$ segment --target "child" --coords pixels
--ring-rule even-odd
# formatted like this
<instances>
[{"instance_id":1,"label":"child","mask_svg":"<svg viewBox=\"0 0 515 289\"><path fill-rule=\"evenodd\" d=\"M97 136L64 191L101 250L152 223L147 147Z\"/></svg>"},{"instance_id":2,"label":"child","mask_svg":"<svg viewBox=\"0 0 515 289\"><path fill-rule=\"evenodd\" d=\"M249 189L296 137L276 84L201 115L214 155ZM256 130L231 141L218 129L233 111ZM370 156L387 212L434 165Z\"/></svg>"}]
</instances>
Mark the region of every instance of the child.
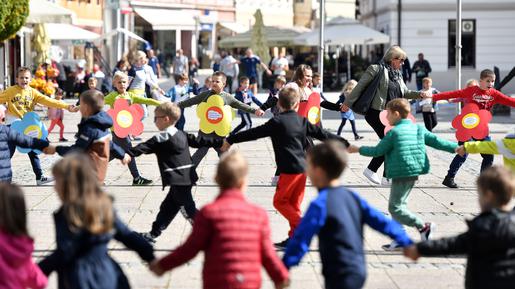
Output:
<instances>
[{"instance_id":1,"label":"child","mask_svg":"<svg viewBox=\"0 0 515 289\"><path fill-rule=\"evenodd\" d=\"M425 126L427 130L431 132L434 128L438 124L435 109L435 103L432 98L433 97L428 97L419 102L422 112ZM432 79L428 77L422 78L422 83L423 89L420 91L428 93L426 95L431 95L440 93L438 90L432 87Z\"/></svg>"},{"instance_id":2,"label":"child","mask_svg":"<svg viewBox=\"0 0 515 289\"><path fill-rule=\"evenodd\" d=\"M97 89L97 85L98 81L95 77L91 76L88 80L88 88L91 90L96 90L101 91Z\"/></svg>"},{"instance_id":3,"label":"child","mask_svg":"<svg viewBox=\"0 0 515 289\"><path fill-rule=\"evenodd\" d=\"M113 208L112 199L102 190L95 174L89 158L83 154L70 154L56 163L52 170L55 180L55 189L63 205L54 214L54 218L56 230L56 249L39 263L40 268L47 276L55 270L58 275L58 288L100 288L107 289L130 288L126 277L118 264L109 256L107 247L112 238L122 243L130 249L136 251L141 258L147 262L154 260L153 247L138 234L129 229L117 216Z\"/></svg>"},{"instance_id":4,"label":"child","mask_svg":"<svg viewBox=\"0 0 515 289\"><path fill-rule=\"evenodd\" d=\"M493 141L484 141L466 142L458 148L458 152L461 156L467 153L498 154L503 155L504 165L513 172L515 172L515 132L507 135L503 140Z\"/></svg>"},{"instance_id":5,"label":"child","mask_svg":"<svg viewBox=\"0 0 515 289\"><path fill-rule=\"evenodd\" d=\"M262 103L257 99L249 88L250 84L249 78L245 76L241 76L239 80L240 85L238 89L235 94L235 98L246 105L250 106L253 101L257 106L262 106ZM238 109L238 113L241 118L241 122L230 134L234 134L244 128L248 130L252 127L252 121L251 117L249 113Z\"/></svg>"},{"instance_id":6,"label":"child","mask_svg":"<svg viewBox=\"0 0 515 289\"><path fill-rule=\"evenodd\" d=\"M472 220L467 221L468 230L460 235L420 243L404 249L405 256L415 260L422 256L435 256L463 254L467 254L467 266L465 276L465 289L486 288L506 289L512 288L515 283L515 257L513 253L515 249L515 213L509 204L515 192L515 176L508 170L502 167L494 166L483 171L477 180L478 195L481 213Z\"/></svg>"},{"instance_id":7,"label":"child","mask_svg":"<svg viewBox=\"0 0 515 289\"><path fill-rule=\"evenodd\" d=\"M69 105L61 100L55 100L42 94L35 89L29 86L32 77L30 69L25 67L20 67L17 72L17 84L0 93L0 104L5 103L7 107L7 113L5 117L8 127L15 119L20 119L27 113L33 111L35 105L38 104L56 108L67 109L71 112L77 112L78 108L73 105ZM39 186L53 181L54 179L44 176L40 165L40 161L38 155L34 152L29 152L28 154L36 179L36 185ZM10 152L11 158L15 151L15 147L14 143L10 147Z\"/></svg>"},{"instance_id":8,"label":"child","mask_svg":"<svg viewBox=\"0 0 515 289\"><path fill-rule=\"evenodd\" d=\"M466 86L467 88L473 86L479 86L479 84L477 80L475 79L469 79L468 81L467 79Z\"/></svg>"},{"instance_id":9,"label":"child","mask_svg":"<svg viewBox=\"0 0 515 289\"><path fill-rule=\"evenodd\" d=\"M17 289L34 288L45 288L47 284L47 279L40 269L32 260L32 254L34 250L34 240L28 235L26 209L23 191L16 185L4 183L0 183L0 248L0 275L2 279L0 283L1 288Z\"/></svg>"},{"instance_id":10,"label":"child","mask_svg":"<svg viewBox=\"0 0 515 289\"><path fill-rule=\"evenodd\" d=\"M198 94L211 90L213 83L213 81L212 76L208 76L205 80L204 82L204 86L200 87L198 90Z\"/></svg>"},{"instance_id":11,"label":"child","mask_svg":"<svg viewBox=\"0 0 515 289\"><path fill-rule=\"evenodd\" d=\"M220 95L224 101L224 105L228 105L232 107L249 113L253 113L257 116L261 116L265 113L260 109L253 108L248 105L241 102L223 90L226 83L226 78L225 74L219 71L212 74L212 85L210 90L200 93L196 96L178 103L178 105L181 109L195 105L196 105L202 102L206 102L212 95ZM197 167L203 158L207 153L209 149L208 147L200 147L192 156L194 166ZM209 134L205 134L201 131L199 131L199 135L215 138L222 138L226 136L219 136L214 133ZM221 152L219 148L215 148L215 149L220 157Z\"/></svg>"},{"instance_id":12,"label":"child","mask_svg":"<svg viewBox=\"0 0 515 289\"><path fill-rule=\"evenodd\" d=\"M337 132L338 135L341 135L342 130L345 125L347 120L349 120L350 121L355 140L359 140L364 138L363 137L358 135L356 128L354 112L350 109L349 110L345 112L341 112L341 116L342 120ZM351 79L345 84L339 97L338 103L336 104L341 105L345 102L345 98L349 96L351 92L357 84L357 81Z\"/></svg>"},{"instance_id":13,"label":"child","mask_svg":"<svg viewBox=\"0 0 515 289\"><path fill-rule=\"evenodd\" d=\"M197 96L198 92L198 82L195 78L193 81L193 86L189 86L189 80L188 75L185 73L178 77L178 83L174 86L167 92L166 96L169 97L172 102L177 103L185 100L189 98L191 93ZM184 130L185 120L184 113L184 109L181 109L181 113L180 118L177 122L176 127L180 130Z\"/></svg>"},{"instance_id":14,"label":"child","mask_svg":"<svg viewBox=\"0 0 515 289\"><path fill-rule=\"evenodd\" d=\"M13 130L8 126L4 124L5 114L5 108L2 106L0 106L0 182L5 182L10 183L12 180L11 157L11 153L15 148L17 146L42 150L43 149L49 147L49 143L47 140L43 140L29 137L17 132Z\"/></svg>"},{"instance_id":15,"label":"child","mask_svg":"<svg viewBox=\"0 0 515 289\"><path fill-rule=\"evenodd\" d=\"M462 100L466 103L474 103L478 105L480 109L484 109L490 111L495 104L502 104L508 106L515 107L515 99L505 95L493 88L495 81L495 75L493 71L485 68L480 74L479 86L472 86L459 90L446 92L433 95L433 101L444 100L454 98L458 98ZM462 156L456 155L451 163L447 174L442 184L450 188L457 188L458 186L454 180L456 174L461 166L467 159L467 155ZM491 166L494 159L493 155L487 154L481 154L483 160L481 166L481 171L482 171ZM489 135L483 140L490 140ZM463 141L458 143L462 145Z\"/></svg>"},{"instance_id":16,"label":"child","mask_svg":"<svg viewBox=\"0 0 515 289\"><path fill-rule=\"evenodd\" d=\"M327 141L313 147L308 151L307 162L307 173L312 183L319 191L319 195L313 200L286 248L283 260L287 268L297 265L308 250L311 240L315 234L319 237L319 249L326 289L346 288L353 289L362 288L366 279L366 268L363 244L363 227L365 223L381 233L389 236L402 246L413 244L401 226L370 205L356 193L341 185L339 178L347 166L347 154L344 147L341 143L333 141Z\"/></svg>"},{"instance_id":17,"label":"child","mask_svg":"<svg viewBox=\"0 0 515 289\"><path fill-rule=\"evenodd\" d=\"M312 78L312 84L311 82L313 92L316 92L320 94L321 99L320 106L326 109L336 111L340 111L341 109L341 104L334 103L330 102L325 98L322 90L321 89L321 77L320 73L316 72L314 72Z\"/></svg>"},{"instance_id":18,"label":"child","mask_svg":"<svg viewBox=\"0 0 515 289\"><path fill-rule=\"evenodd\" d=\"M75 151L86 152L90 158L94 166L99 182L103 183L106 175L108 163L110 159L110 151L113 150L113 157L120 159L123 164L128 164L131 159L129 155L120 147L116 144L111 142L110 134L110 129L113 125L112 119L106 112L102 111L104 104L103 94L100 91L91 89L84 92L80 95L80 110L82 117L81 121L78 125L78 137L74 145L70 146L57 146L55 150L58 154L62 156ZM45 150L46 153L51 152L51 150Z\"/></svg>"},{"instance_id":19,"label":"child","mask_svg":"<svg viewBox=\"0 0 515 289\"><path fill-rule=\"evenodd\" d=\"M160 205L160 209L153 224L150 232L142 234L148 241L154 243L156 238L161 235L161 232L166 229L180 210L187 220L192 223L197 210L191 193L192 187L198 179L195 169L192 163L189 146L196 147L204 146L219 147L223 144L222 139L206 139L198 138L194 135L178 130L175 125L181 114L179 107L173 103L165 102L156 107L155 111L154 122L156 126L161 132L147 141L136 146L130 149L130 153L134 156L153 153L156 154L161 174L163 189L167 186L171 186L169 192L164 200Z\"/></svg>"},{"instance_id":20,"label":"child","mask_svg":"<svg viewBox=\"0 0 515 289\"><path fill-rule=\"evenodd\" d=\"M59 137L59 142L67 142L68 140L64 138L64 123L63 125L64 110L60 108L55 108L49 107L48 110L48 117L51 121L50 126L48 130L49 135L55 126L55 125L59 126L60 130L59 131L60 139ZM55 97L56 100L62 100L63 92L61 89L57 89L57 91Z\"/></svg>"},{"instance_id":21,"label":"child","mask_svg":"<svg viewBox=\"0 0 515 289\"><path fill-rule=\"evenodd\" d=\"M211 203L206 205L197 213L191 234L185 242L164 258L154 261L150 267L153 272L160 275L187 262L196 256L200 251L204 251L205 260L203 267L203 289L226 288L241 288L256 289L261 288L261 266L263 266L277 288L284 288L288 283L288 272L277 256L270 240L270 229L267 214L264 210L246 201L243 193L247 187L248 164L239 152L230 152L222 157L217 167L215 180L220 188L220 192L217 198Z\"/></svg>"},{"instance_id":22,"label":"child","mask_svg":"<svg viewBox=\"0 0 515 289\"><path fill-rule=\"evenodd\" d=\"M227 149L232 143L239 143L266 137L271 137L274 150L275 158L277 167L280 174L273 201L273 204L277 211L288 220L290 228L287 239L282 242L276 243L277 247L284 248L290 236L291 237L301 218L301 213L300 206L303 199L306 181L305 168L305 152L308 136L321 140L330 139L339 139L347 146L349 145L347 141L316 126L311 124L307 119L300 116L297 113L300 97L296 90L292 88L285 88L279 92L279 106L282 112L277 116L260 126L228 137L224 145L223 150Z\"/></svg>"},{"instance_id":23,"label":"child","mask_svg":"<svg viewBox=\"0 0 515 289\"><path fill-rule=\"evenodd\" d=\"M457 144L439 138L422 127L414 124L407 118L410 112L410 104L406 99L398 98L390 101L387 105L387 118L390 125L394 126L379 143L376 147L360 147L351 146L349 152L359 152L361 155L373 157L384 156L386 165L385 170L387 178L392 179L388 210L392 216L393 219L404 225L418 229L422 240L426 240L430 238L434 228L434 224L425 222L408 210L407 205L407 199L419 175L426 174L429 172L430 165L425 149L425 145L452 153L458 148ZM396 250L401 245L394 241L389 245L382 246L386 250Z\"/></svg>"},{"instance_id":24,"label":"child","mask_svg":"<svg viewBox=\"0 0 515 289\"><path fill-rule=\"evenodd\" d=\"M104 100L106 105L108 105L112 108L117 98L126 99L131 104L135 103L142 104L153 105L158 106L160 102L151 98L147 98L143 96L139 96L131 92L127 92L128 76L124 73L118 70L113 77L113 84L116 90L107 95ZM141 176L138 170L135 159L131 159L128 166L133 179L132 185L135 186L144 185L148 185L152 183L152 180L149 180ZM132 146L131 141L129 137L124 138L120 138L113 132L112 134L113 142L118 145L124 150L129 151Z\"/></svg>"},{"instance_id":25,"label":"child","mask_svg":"<svg viewBox=\"0 0 515 289\"><path fill-rule=\"evenodd\" d=\"M269 109L270 108L273 115L276 116L280 113L280 111L277 105L279 92L285 86L286 82L286 78L283 76L279 76L275 79L274 83L274 87L269 91L269 95L265 103L263 103L260 107L261 110L265 111Z\"/></svg>"}]
</instances>

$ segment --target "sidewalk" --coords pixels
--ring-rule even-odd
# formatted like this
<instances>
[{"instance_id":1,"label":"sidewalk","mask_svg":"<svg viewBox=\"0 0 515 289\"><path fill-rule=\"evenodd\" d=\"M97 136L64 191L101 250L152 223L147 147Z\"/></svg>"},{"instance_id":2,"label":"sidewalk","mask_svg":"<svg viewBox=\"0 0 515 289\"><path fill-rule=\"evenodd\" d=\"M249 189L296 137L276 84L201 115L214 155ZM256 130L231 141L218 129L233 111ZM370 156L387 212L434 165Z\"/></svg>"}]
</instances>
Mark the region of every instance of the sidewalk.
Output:
<instances>
[{"instance_id":1,"label":"sidewalk","mask_svg":"<svg viewBox=\"0 0 515 289\"><path fill-rule=\"evenodd\" d=\"M473 183L479 171L481 156L472 155L455 180L463 187L454 190L443 187L441 183L453 155L427 148L432 167L431 173L421 177L410 198L409 208L426 220L434 222L438 225L435 237L454 235L467 229L464 220L478 214L477 194ZM365 249L369 275L365 288L379 288L383 289L398 288L463 288L465 259L457 257L441 258L423 258L417 264L407 260L398 252L386 252L381 249L381 245L388 243L388 239L366 227L365 232ZM162 200L168 191L161 191L161 184L155 156L142 156L136 160L142 175L156 181L152 186L140 187L130 187L132 179L128 170L117 161L111 162L106 179L106 190L114 196L119 216L136 231L148 231ZM52 186L36 187L28 157L17 152L12 160L14 182L23 185L29 208L29 231L35 239L36 250L34 255L37 259L49 253L55 246L54 228L52 213L60 204ZM286 235L288 224L272 207L272 197L276 188L269 184L275 169L272 145L268 138L256 141L237 145L250 163L250 180L247 198L267 210L271 224L273 241L281 241ZM112 242L110 254L120 263L130 280L133 288L201 288L201 273L203 258L202 253L186 265L160 278L154 277L135 253L126 251L120 243ZM342 179L343 183L359 192L368 202L387 214L387 204L389 188L372 186L361 173L370 159L356 155L350 155L350 165ZM321 275L321 265L316 240L311 245L311 250L300 265L291 271L292 284L290 288L312 289L323 288L323 279ZM213 200L218 193L213 178L217 157L211 150L198 169L200 180L192 192L198 208ZM155 245L157 255L162 256L183 242L192 228L179 214ZM493 139L500 138L512 129L513 119L496 118L491 126ZM371 129L359 116L357 122L358 131L366 138L358 143L362 145L375 145L378 140ZM72 141L80 115L65 112L65 137ZM324 112L324 128L335 131L340 123L339 114L335 112ZM186 113L186 130L196 133L199 127L194 108L187 108ZM145 130L142 136L145 141L158 131L152 124L153 112L151 108L151 115L144 120ZM449 122L441 122L435 132L441 137L452 140L453 136ZM43 171L49 175L51 166L59 156L41 156ZM316 194L316 190L309 186L302 206L304 211ZM272 289L273 285L264 272L263 288ZM414 240L419 240L418 232L412 229L406 230ZM349 123L342 134L352 142ZM448 110L442 109L439 114L444 120L451 117ZM56 275L53 273L49 288L56 288ZM254 118L256 125L264 123L267 118ZM57 131L48 136L50 140L58 140ZM495 162L500 164L502 159L496 155ZM240 123L238 118L233 125Z\"/></svg>"}]
</instances>

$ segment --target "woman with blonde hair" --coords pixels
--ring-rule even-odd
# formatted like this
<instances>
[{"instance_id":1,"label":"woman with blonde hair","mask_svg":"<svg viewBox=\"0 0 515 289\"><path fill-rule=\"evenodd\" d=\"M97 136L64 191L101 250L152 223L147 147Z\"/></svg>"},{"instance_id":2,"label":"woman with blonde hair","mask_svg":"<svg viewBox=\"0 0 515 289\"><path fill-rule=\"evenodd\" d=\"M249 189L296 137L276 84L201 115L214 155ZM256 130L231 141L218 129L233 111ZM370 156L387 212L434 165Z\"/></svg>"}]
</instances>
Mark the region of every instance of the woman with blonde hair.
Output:
<instances>
[{"instance_id":1,"label":"woman with blonde hair","mask_svg":"<svg viewBox=\"0 0 515 289\"><path fill-rule=\"evenodd\" d=\"M427 95L423 92L409 90L403 80L401 71L403 63L407 57L406 53L398 46L391 46L386 52L379 64L373 64L369 66L359 80L356 86L345 100L342 106L342 111L347 111L351 108L357 113L363 114L367 122L381 139L384 137L384 130L385 126L381 123L379 116L380 112L385 109L387 103L391 100L396 98L419 99ZM384 157L377 157L372 159L368 166L363 173L370 181L376 184L389 184L389 180L383 177L382 181L377 175L377 171L384 161Z\"/></svg>"}]
</instances>

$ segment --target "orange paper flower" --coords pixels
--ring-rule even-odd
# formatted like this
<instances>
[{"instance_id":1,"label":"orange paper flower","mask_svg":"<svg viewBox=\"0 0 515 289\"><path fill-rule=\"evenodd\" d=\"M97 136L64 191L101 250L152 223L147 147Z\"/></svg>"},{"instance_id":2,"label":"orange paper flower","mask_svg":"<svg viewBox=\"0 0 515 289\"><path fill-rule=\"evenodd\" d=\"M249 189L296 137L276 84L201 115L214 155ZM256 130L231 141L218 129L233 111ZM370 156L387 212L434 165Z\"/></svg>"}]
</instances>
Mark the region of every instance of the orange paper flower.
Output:
<instances>
[{"instance_id":1,"label":"orange paper flower","mask_svg":"<svg viewBox=\"0 0 515 289\"><path fill-rule=\"evenodd\" d=\"M492 117L491 113L487 110L480 110L478 105L474 103L470 103L465 105L460 115L456 116L452 122L452 126L457 130L455 134L458 141L464 142L473 139L480 140L486 138L489 133L489 129L488 124Z\"/></svg>"},{"instance_id":2,"label":"orange paper flower","mask_svg":"<svg viewBox=\"0 0 515 289\"><path fill-rule=\"evenodd\" d=\"M113 108L108 110L107 112L113 120L113 127L115 135L120 138L124 138L130 135L136 136L139 135L143 132L143 126L142 119L144 114L143 110L140 105L136 104L129 105L128 101L120 98L115 101Z\"/></svg>"}]
</instances>

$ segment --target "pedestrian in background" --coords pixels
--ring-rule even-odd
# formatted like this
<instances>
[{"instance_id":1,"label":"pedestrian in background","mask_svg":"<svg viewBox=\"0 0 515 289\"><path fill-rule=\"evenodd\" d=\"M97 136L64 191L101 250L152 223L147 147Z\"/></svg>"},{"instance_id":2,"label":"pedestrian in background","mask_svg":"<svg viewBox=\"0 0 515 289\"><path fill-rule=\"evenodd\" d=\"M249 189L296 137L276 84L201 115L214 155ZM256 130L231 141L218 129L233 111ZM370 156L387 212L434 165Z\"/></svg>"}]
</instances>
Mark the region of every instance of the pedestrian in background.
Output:
<instances>
[{"instance_id":1,"label":"pedestrian in background","mask_svg":"<svg viewBox=\"0 0 515 289\"><path fill-rule=\"evenodd\" d=\"M180 76L185 73L189 73L189 65L188 61L189 61L187 56L185 56L182 49L178 49L175 58L174 58L172 63L173 73L175 84L177 84Z\"/></svg>"},{"instance_id":2,"label":"pedestrian in background","mask_svg":"<svg viewBox=\"0 0 515 289\"><path fill-rule=\"evenodd\" d=\"M416 74L416 80L417 90L422 90L422 81L424 78L429 76L429 74L432 70L430 65L428 61L424 59L424 54L419 52L418 56L418 60L413 64L412 72Z\"/></svg>"},{"instance_id":3,"label":"pedestrian in background","mask_svg":"<svg viewBox=\"0 0 515 289\"><path fill-rule=\"evenodd\" d=\"M233 80L237 78L239 74L239 70L238 61L232 56L230 51L222 51L221 53L222 59L220 63L220 71L224 73L226 75L227 79L227 84L225 88L225 90L231 94L232 94L233 90Z\"/></svg>"}]
</instances>

